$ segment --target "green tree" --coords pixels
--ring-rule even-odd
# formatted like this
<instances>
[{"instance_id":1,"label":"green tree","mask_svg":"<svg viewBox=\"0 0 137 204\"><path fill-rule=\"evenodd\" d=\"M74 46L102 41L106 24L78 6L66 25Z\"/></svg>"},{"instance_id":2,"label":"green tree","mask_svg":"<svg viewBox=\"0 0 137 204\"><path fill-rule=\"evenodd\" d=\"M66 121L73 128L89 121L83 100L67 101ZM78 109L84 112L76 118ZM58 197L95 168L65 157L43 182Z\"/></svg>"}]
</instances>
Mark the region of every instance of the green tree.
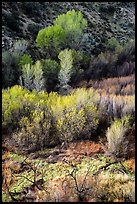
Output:
<instances>
[{"instance_id":1,"label":"green tree","mask_svg":"<svg viewBox=\"0 0 137 204\"><path fill-rule=\"evenodd\" d=\"M60 91L61 93L65 93L65 91L69 92L68 91L70 87L68 84L68 83L70 80L72 73L73 63L72 50L66 49L62 51L59 54L58 58L60 59L60 63L61 67L58 78L59 78L60 86Z\"/></svg>"},{"instance_id":2,"label":"green tree","mask_svg":"<svg viewBox=\"0 0 137 204\"><path fill-rule=\"evenodd\" d=\"M76 11L73 9L64 14L60 15L54 20L54 26L59 25L65 30L66 40L65 44L72 49L72 48L77 49L79 49L80 43L83 37L84 32L83 32L84 30L87 26L87 21L84 17L83 19L83 15L81 11Z\"/></svg>"},{"instance_id":3,"label":"green tree","mask_svg":"<svg viewBox=\"0 0 137 204\"><path fill-rule=\"evenodd\" d=\"M49 55L50 58L54 57L55 53L56 53L60 50L63 43L65 39L65 33L64 29L59 25L55 25L57 26L50 26L46 28L40 30L36 39L36 43L37 47L41 47L45 48L45 49Z\"/></svg>"},{"instance_id":4,"label":"green tree","mask_svg":"<svg viewBox=\"0 0 137 204\"><path fill-rule=\"evenodd\" d=\"M85 29L87 25L87 21L84 17L83 19L83 14L79 11L75 11L74 9L69 11L65 14L59 15L54 21L54 25L50 26L40 30L38 34L36 39L36 43L37 47L44 47L47 52L50 58L56 58L60 51L61 50L67 48L76 49L78 50L84 34L84 29Z\"/></svg>"}]
</instances>

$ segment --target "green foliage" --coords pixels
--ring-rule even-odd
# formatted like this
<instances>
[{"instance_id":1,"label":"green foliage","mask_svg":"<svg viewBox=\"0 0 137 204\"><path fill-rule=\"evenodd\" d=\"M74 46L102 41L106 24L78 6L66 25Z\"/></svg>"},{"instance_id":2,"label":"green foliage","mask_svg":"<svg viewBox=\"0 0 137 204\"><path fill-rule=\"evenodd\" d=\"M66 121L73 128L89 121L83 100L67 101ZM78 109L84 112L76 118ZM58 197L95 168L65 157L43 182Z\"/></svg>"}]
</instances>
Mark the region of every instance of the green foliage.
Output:
<instances>
[{"instance_id":1,"label":"green foliage","mask_svg":"<svg viewBox=\"0 0 137 204\"><path fill-rule=\"evenodd\" d=\"M24 85L24 87L30 90L33 90L34 89L33 78L34 70L32 65L30 64L26 64L22 66L22 76L20 78L20 84L23 85ZM23 78L23 83L22 81Z\"/></svg>"},{"instance_id":2,"label":"green foliage","mask_svg":"<svg viewBox=\"0 0 137 204\"><path fill-rule=\"evenodd\" d=\"M38 91L40 91L44 89L45 81L43 75L42 65L41 61L37 61L35 64L34 66L33 64L34 74L34 80L33 78L34 88Z\"/></svg>"},{"instance_id":3,"label":"green foliage","mask_svg":"<svg viewBox=\"0 0 137 204\"><path fill-rule=\"evenodd\" d=\"M7 51L3 51L2 54L2 77L3 75L2 80L2 86L4 87L8 87L12 85L14 81L15 77L15 73L11 65L12 65L12 55L11 53Z\"/></svg>"},{"instance_id":4,"label":"green foliage","mask_svg":"<svg viewBox=\"0 0 137 204\"><path fill-rule=\"evenodd\" d=\"M90 137L98 125L98 112L96 106L97 99L98 97L96 93L91 89L88 92L84 89L79 89L77 90L72 92L71 95L65 96L58 96L53 93L50 94L50 98L54 98L54 100L50 100L49 103L53 112L53 114L55 118L58 134L61 141L72 141L72 140L84 137L90 138ZM56 106L54 105L54 101L56 101Z\"/></svg>"},{"instance_id":5,"label":"green foliage","mask_svg":"<svg viewBox=\"0 0 137 204\"><path fill-rule=\"evenodd\" d=\"M64 86L65 88L68 87L66 88L70 87L68 85L68 81L69 83L72 73L73 63L72 50L64 49L66 50L64 50L60 52L58 57L60 60L61 70L60 70L58 78L59 78L60 86L60 91L63 92L64 92Z\"/></svg>"},{"instance_id":6,"label":"green foliage","mask_svg":"<svg viewBox=\"0 0 137 204\"><path fill-rule=\"evenodd\" d=\"M57 129L59 132L60 136L60 140L63 141L71 141L75 138L79 138L80 133L81 133L84 128L85 124L84 110L82 109L78 111L76 108L73 108L69 110L65 110L64 108L64 115L60 118L58 119L57 124Z\"/></svg>"},{"instance_id":7,"label":"green foliage","mask_svg":"<svg viewBox=\"0 0 137 204\"><path fill-rule=\"evenodd\" d=\"M49 87L52 91L57 84L58 80L58 75L61 67L60 66L55 60L46 59L42 61L43 67L43 72L44 78L46 82L47 87L46 85L47 90Z\"/></svg>"},{"instance_id":8,"label":"green foliage","mask_svg":"<svg viewBox=\"0 0 137 204\"><path fill-rule=\"evenodd\" d=\"M73 92L67 96L63 96L59 95L55 92L48 93L43 91L39 92L35 91L37 90L30 91L20 86L15 86L2 91L3 98L2 99L2 123L3 129L8 132L14 132L15 127L17 131L14 137L15 137L20 147L23 140L22 145L27 145L28 149L31 148L36 147L36 143L38 144L39 148L43 145L47 146L52 143L58 144L59 142L66 141L70 141L87 136L87 134L89 139L93 132L97 129L98 123L98 113L96 105L98 99L98 95L91 89L87 91L84 89L79 89Z\"/></svg>"},{"instance_id":9,"label":"green foliage","mask_svg":"<svg viewBox=\"0 0 137 204\"><path fill-rule=\"evenodd\" d=\"M14 43L13 48L14 52L19 53L17 54L22 55L26 50L28 46L28 42L25 40L16 40Z\"/></svg>"},{"instance_id":10,"label":"green foliage","mask_svg":"<svg viewBox=\"0 0 137 204\"><path fill-rule=\"evenodd\" d=\"M66 38L66 42L67 46L71 48L78 49L83 36L83 32L87 25L87 21L84 17L83 19L83 13L82 15L81 11L76 11L73 9L64 14L60 15L54 20L54 25L59 25L65 30Z\"/></svg>"},{"instance_id":11,"label":"green foliage","mask_svg":"<svg viewBox=\"0 0 137 204\"><path fill-rule=\"evenodd\" d=\"M32 66L33 62L33 61L30 55L26 54L23 54L20 58L19 65L22 66L26 64L31 64Z\"/></svg>"},{"instance_id":12,"label":"green foliage","mask_svg":"<svg viewBox=\"0 0 137 204\"><path fill-rule=\"evenodd\" d=\"M10 88L3 90L2 91L2 125L3 129L7 131L8 132L12 132L13 129L18 127L18 123L21 117L26 114L27 109L24 109L24 104L25 94L26 96L29 92L28 90L24 89L22 88L24 87L18 86L17 85Z\"/></svg>"},{"instance_id":13,"label":"green foliage","mask_svg":"<svg viewBox=\"0 0 137 204\"><path fill-rule=\"evenodd\" d=\"M119 52L122 48L122 47L119 42L115 37L111 37L113 38L108 39L107 44L108 49L111 51L118 51Z\"/></svg>"},{"instance_id":14,"label":"green foliage","mask_svg":"<svg viewBox=\"0 0 137 204\"><path fill-rule=\"evenodd\" d=\"M83 18L83 14L79 11L78 12L73 9L74 10L69 11L65 14L59 15L54 21L54 25L46 27L46 28L40 30L37 36L36 41L37 46L45 48L50 57L52 58L56 57L61 49L67 48L69 47L70 48L79 49L79 46L83 36L83 32L87 25L87 20Z\"/></svg>"},{"instance_id":15,"label":"green foliage","mask_svg":"<svg viewBox=\"0 0 137 204\"><path fill-rule=\"evenodd\" d=\"M55 25L57 26L50 26L46 28L40 30L38 34L36 39L36 43L37 47L43 47L45 48L49 55L49 57L53 57L54 55L54 53L58 53L61 48L62 44L62 42L63 44L65 39L66 35L65 37L65 32L60 25Z\"/></svg>"},{"instance_id":16,"label":"green foliage","mask_svg":"<svg viewBox=\"0 0 137 204\"><path fill-rule=\"evenodd\" d=\"M31 111L30 115L27 117L22 117L19 124L20 124L21 130L17 133L19 134L14 134L14 137L18 143L20 147L24 147L30 150L38 149L37 150L49 145L50 137L49 138L50 122L51 118L50 113L47 107L45 106L44 105L44 101L42 100L40 100L34 108L36 108L35 109Z\"/></svg>"}]
</instances>

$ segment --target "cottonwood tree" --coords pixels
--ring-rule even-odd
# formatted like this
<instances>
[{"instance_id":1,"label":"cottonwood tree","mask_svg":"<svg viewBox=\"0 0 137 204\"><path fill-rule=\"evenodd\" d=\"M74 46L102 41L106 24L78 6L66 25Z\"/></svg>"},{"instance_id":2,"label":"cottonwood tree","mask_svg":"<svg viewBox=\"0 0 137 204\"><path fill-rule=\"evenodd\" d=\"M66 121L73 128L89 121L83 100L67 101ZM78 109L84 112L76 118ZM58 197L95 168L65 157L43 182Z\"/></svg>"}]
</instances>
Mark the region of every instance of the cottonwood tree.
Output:
<instances>
[{"instance_id":1,"label":"cottonwood tree","mask_svg":"<svg viewBox=\"0 0 137 204\"><path fill-rule=\"evenodd\" d=\"M60 93L64 94L68 92L70 88L70 85L68 83L70 80L72 73L73 63L72 50L66 49L62 51L59 54L58 58L60 59L60 63L61 67L58 77L60 83L59 87L60 85Z\"/></svg>"},{"instance_id":2,"label":"cottonwood tree","mask_svg":"<svg viewBox=\"0 0 137 204\"><path fill-rule=\"evenodd\" d=\"M60 51L61 50L67 48L74 49L78 50L84 34L84 30L87 26L87 20L84 18L82 13L80 12L82 11L75 11L74 9L69 11L65 14L62 14L57 17L54 21L54 25L46 27L47 28L42 29L39 31L36 39L36 43L37 47L41 47L45 49L46 52L47 50L48 57L50 57L52 59L56 57Z\"/></svg>"},{"instance_id":3,"label":"cottonwood tree","mask_svg":"<svg viewBox=\"0 0 137 204\"><path fill-rule=\"evenodd\" d=\"M20 78L20 84L27 88L27 89L31 90L36 89L38 91L40 91L44 89L45 81L43 75L42 65L40 61L36 61L36 63L34 65L28 64L23 65L22 68L22 76Z\"/></svg>"}]
</instances>

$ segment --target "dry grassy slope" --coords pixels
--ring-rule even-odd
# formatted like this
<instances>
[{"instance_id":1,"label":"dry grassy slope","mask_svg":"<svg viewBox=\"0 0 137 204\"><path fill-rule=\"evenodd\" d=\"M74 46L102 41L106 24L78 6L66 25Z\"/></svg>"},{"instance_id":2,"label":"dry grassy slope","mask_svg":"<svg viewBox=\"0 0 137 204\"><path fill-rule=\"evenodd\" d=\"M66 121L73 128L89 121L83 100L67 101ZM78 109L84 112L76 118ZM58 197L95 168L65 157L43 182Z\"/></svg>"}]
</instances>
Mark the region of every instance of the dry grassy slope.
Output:
<instances>
[{"instance_id":1,"label":"dry grassy slope","mask_svg":"<svg viewBox=\"0 0 137 204\"><path fill-rule=\"evenodd\" d=\"M117 38L121 41L128 41L129 38L134 38L135 28L135 2L2 2L2 41L3 47L8 45L13 39L20 38L30 39L34 41L37 34L38 30L47 26L51 25L53 21L58 15L66 12L71 9L80 10L88 20L88 32L92 37L90 38L95 40L91 41L92 52L98 51L103 48L105 44L105 40L113 36Z\"/></svg>"}]
</instances>

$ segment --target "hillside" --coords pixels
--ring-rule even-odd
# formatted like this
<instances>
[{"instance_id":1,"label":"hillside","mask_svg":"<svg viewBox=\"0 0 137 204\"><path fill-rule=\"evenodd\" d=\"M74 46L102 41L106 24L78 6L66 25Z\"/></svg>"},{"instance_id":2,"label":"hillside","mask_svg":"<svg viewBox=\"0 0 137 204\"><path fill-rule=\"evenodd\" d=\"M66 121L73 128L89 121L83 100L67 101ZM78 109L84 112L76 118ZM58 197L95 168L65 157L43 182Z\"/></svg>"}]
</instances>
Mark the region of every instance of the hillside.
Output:
<instances>
[{"instance_id":1,"label":"hillside","mask_svg":"<svg viewBox=\"0 0 137 204\"><path fill-rule=\"evenodd\" d=\"M108 38L114 37L118 39L118 41L125 43L130 39L134 39L135 29L135 2L73 2L2 2L2 43L3 47L11 44L13 39L19 38L23 38L29 40L35 41L35 39L39 30L52 24L53 20L60 14L65 13L69 10L73 9L81 11L84 15L84 16L88 21L87 36L86 36L89 40L89 45L86 49L90 49L92 53L96 54L100 52L105 50L105 43Z\"/></svg>"}]
</instances>

